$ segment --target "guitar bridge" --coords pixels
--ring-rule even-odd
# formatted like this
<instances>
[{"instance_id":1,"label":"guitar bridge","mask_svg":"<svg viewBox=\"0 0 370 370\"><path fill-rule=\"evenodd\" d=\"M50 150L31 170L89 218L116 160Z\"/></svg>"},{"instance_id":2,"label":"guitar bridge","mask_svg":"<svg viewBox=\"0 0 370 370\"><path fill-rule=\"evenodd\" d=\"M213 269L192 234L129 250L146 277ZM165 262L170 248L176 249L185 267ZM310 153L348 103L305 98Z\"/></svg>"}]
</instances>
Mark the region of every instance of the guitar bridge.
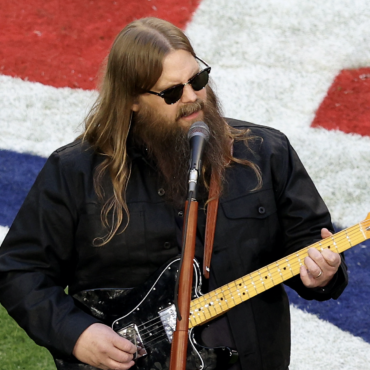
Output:
<instances>
[{"instance_id":1,"label":"guitar bridge","mask_svg":"<svg viewBox=\"0 0 370 370\"><path fill-rule=\"evenodd\" d=\"M176 312L175 305L172 304L172 305L165 309L159 312L159 315L163 325L166 334L169 342L172 343L173 334L176 328L176 316L177 318Z\"/></svg>"},{"instance_id":2,"label":"guitar bridge","mask_svg":"<svg viewBox=\"0 0 370 370\"><path fill-rule=\"evenodd\" d=\"M136 346L137 350L135 354L134 355L134 360L135 360L148 354L145 348L139 332L138 328L135 324L131 324L117 331L118 334L126 339L130 341Z\"/></svg>"}]
</instances>

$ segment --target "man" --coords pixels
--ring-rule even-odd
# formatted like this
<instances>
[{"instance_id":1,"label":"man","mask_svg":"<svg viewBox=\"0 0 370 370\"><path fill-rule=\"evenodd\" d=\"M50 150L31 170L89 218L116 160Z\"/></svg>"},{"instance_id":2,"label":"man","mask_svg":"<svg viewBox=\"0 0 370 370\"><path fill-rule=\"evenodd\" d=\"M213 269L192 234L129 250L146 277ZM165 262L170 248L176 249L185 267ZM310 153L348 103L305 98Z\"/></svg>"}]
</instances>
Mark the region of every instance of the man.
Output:
<instances>
[{"instance_id":1,"label":"man","mask_svg":"<svg viewBox=\"0 0 370 370\"><path fill-rule=\"evenodd\" d=\"M199 205L196 256L202 258L208 193L212 173L220 190L220 198L208 289L212 290L330 235L330 215L293 149L284 135L274 129L221 117L217 99L208 82L210 67L197 56L185 35L170 23L154 18L147 18L130 23L117 37L110 52L98 99L87 118L84 134L74 142L54 152L45 165L24 203L1 248L0 265L0 302L37 343L46 347L58 358L57 365L69 369L128 369L134 366L133 355L137 349L133 343L115 333L109 326L84 311L79 303L87 290L108 288L127 289L141 285L162 265L180 252L184 204L187 194L188 166L190 153L187 132L194 122L203 121L209 126L211 134L204 153L198 192ZM201 338L212 347L224 345L236 348L240 360L229 369L288 369L290 347L289 306L283 286L279 284L265 292L237 306L205 328ZM346 268L340 256L328 250L310 249L298 275L287 281L303 298L322 300L339 297L347 283ZM63 291L68 285L69 296Z\"/></svg>"}]
</instances>

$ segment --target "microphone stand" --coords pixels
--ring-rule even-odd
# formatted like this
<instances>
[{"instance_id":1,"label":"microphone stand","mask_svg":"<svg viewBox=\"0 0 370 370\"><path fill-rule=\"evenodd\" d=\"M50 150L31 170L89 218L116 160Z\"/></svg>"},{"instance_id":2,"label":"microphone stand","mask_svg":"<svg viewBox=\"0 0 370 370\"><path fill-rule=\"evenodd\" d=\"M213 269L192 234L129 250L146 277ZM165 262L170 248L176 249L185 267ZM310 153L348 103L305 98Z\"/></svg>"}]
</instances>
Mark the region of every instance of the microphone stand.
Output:
<instances>
[{"instance_id":1,"label":"microphone stand","mask_svg":"<svg viewBox=\"0 0 370 370\"><path fill-rule=\"evenodd\" d=\"M195 191L197 176L198 174L196 170L192 170L190 174L189 198L185 205L184 229L183 236L185 241L183 244L183 254L179 279L178 300L178 314L176 328L173 337L171 349L170 366L170 370L186 370L186 364L188 340L189 320L193 278L193 263L195 251L198 209L198 203L195 198Z\"/></svg>"}]
</instances>

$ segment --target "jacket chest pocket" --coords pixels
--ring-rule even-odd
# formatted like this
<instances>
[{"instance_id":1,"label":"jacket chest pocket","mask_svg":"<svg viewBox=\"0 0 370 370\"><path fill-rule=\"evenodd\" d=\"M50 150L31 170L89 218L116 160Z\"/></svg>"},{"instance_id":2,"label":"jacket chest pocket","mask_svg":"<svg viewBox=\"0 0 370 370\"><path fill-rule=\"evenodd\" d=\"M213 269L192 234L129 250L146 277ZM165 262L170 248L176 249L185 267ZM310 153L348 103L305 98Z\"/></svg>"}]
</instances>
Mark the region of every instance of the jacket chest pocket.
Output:
<instances>
[{"instance_id":1,"label":"jacket chest pocket","mask_svg":"<svg viewBox=\"0 0 370 370\"><path fill-rule=\"evenodd\" d=\"M237 258L248 270L248 266L260 266L271 258L271 253L278 237L279 231L279 223L274 193L272 189L267 189L228 200L223 201L220 207L216 230L216 243L214 248L215 254L220 253L220 254L227 253L234 262Z\"/></svg>"},{"instance_id":2,"label":"jacket chest pocket","mask_svg":"<svg viewBox=\"0 0 370 370\"><path fill-rule=\"evenodd\" d=\"M277 211L274 194L272 189L265 190L252 193L230 200L225 201L221 203L222 210L226 219L236 221L234 222L249 220L263 221L267 219Z\"/></svg>"}]
</instances>

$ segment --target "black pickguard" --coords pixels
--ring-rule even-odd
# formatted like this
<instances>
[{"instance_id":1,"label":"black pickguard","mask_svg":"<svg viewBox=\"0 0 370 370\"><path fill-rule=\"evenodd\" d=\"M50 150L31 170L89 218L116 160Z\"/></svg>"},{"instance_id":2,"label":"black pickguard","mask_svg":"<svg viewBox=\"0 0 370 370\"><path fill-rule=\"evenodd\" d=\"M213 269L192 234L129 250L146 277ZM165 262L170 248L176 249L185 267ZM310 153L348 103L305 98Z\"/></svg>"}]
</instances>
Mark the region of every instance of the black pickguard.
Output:
<instances>
[{"instance_id":1,"label":"black pickguard","mask_svg":"<svg viewBox=\"0 0 370 370\"><path fill-rule=\"evenodd\" d=\"M171 345L159 313L174 304L174 291L178 270L179 259L176 258L169 262L153 276L142 286L131 290L95 290L83 292L75 296L78 304L89 309L90 313L112 327L117 332L131 324L136 325L147 354L137 359L136 364L132 369L137 370L162 370L169 369ZM208 348L201 342L199 333L203 327L197 327L189 330L189 339L186 369L191 370L199 369L216 370L226 370L228 365L237 361L237 352L226 347L214 348ZM201 274L197 262L194 260L193 297L199 296L201 283ZM56 360L58 369L69 370L75 369L94 370L91 366L75 363L75 367L71 367L73 363L67 363L61 360Z\"/></svg>"}]
</instances>

